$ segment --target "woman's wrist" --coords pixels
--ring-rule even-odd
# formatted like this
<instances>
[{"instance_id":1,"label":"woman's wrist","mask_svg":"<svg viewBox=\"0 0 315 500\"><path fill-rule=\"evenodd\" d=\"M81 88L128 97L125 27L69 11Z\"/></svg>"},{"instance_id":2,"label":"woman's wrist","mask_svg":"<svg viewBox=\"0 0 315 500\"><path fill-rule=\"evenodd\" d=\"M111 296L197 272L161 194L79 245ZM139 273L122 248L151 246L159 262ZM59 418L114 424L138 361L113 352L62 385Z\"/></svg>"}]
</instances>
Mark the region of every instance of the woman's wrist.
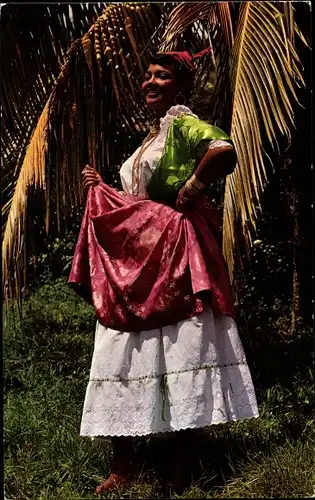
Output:
<instances>
[{"instance_id":1,"label":"woman's wrist","mask_svg":"<svg viewBox=\"0 0 315 500\"><path fill-rule=\"evenodd\" d=\"M195 174L193 174L188 180L185 185L185 186L193 196L198 196L204 192L207 186L196 178Z\"/></svg>"}]
</instances>

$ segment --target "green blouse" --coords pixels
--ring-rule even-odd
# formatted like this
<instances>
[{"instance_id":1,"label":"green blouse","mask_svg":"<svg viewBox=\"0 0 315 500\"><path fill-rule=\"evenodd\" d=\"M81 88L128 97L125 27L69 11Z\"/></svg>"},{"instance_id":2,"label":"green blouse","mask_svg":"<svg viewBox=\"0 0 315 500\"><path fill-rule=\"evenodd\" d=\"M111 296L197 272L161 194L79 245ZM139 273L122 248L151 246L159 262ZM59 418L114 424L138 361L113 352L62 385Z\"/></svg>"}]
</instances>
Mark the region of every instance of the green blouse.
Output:
<instances>
[{"instance_id":1,"label":"green blouse","mask_svg":"<svg viewBox=\"0 0 315 500\"><path fill-rule=\"evenodd\" d=\"M224 140L232 144L231 138L217 127L211 125L200 119L190 115L183 115L174 119L170 124L162 156L147 186L147 191L150 198L156 201L174 201L180 189L191 176L196 168L197 148L201 141L208 140Z\"/></svg>"}]
</instances>

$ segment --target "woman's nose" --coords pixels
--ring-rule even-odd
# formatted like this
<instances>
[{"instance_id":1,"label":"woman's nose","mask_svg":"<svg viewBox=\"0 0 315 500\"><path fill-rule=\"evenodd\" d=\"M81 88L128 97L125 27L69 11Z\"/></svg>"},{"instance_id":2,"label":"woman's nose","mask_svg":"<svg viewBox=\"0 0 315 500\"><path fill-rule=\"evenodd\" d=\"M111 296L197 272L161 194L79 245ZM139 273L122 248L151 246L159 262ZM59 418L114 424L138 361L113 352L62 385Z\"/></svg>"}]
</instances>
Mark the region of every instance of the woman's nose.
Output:
<instances>
[{"instance_id":1,"label":"woman's nose","mask_svg":"<svg viewBox=\"0 0 315 500\"><path fill-rule=\"evenodd\" d=\"M146 80L146 83L145 81L144 86L155 85L156 83L156 79L152 74L152 77L150 79Z\"/></svg>"}]
</instances>

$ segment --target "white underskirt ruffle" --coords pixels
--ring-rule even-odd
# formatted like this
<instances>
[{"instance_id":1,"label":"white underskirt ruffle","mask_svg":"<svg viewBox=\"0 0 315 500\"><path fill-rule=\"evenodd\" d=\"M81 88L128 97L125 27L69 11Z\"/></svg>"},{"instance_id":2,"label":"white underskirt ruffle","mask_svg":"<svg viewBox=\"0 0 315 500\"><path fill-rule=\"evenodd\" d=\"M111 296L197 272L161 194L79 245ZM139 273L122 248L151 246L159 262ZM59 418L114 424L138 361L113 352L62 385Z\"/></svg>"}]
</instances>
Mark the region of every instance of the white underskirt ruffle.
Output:
<instances>
[{"instance_id":1,"label":"white underskirt ruffle","mask_svg":"<svg viewBox=\"0 0 315 500\"><path fill-rule=\"evenodd\" d=\"M96 328L95 345L89 381L86 394L80 432L81 436L95 437L116 436L141 436L180 430L190 428L199 428L225 422L257 417L258 411L255 392L243 349L234 320L227 316L214 316L212 311L208 310L190 319L158 329L136 333L121 332L104 328L98 323Z\"/></svg>"}]
</instances>

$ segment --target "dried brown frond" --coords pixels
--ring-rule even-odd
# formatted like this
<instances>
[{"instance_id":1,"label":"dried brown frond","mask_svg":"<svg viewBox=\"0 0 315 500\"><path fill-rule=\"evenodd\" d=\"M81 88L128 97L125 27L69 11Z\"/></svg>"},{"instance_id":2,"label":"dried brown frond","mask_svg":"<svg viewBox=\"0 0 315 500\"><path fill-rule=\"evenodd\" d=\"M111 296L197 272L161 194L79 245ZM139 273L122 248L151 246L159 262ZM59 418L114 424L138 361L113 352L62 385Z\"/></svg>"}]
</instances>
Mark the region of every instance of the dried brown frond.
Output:
<instances>
[{"instance_id":1,"label":"dried brown frond","mask_svg":"<svg viewBox=\"0 0 315 500\"><path fill-rule=\"evenodd\" d=\"M21 168L28 144L61 68L67 57L67 52L73 40L83 35L100 13L104 4L93 5L79 4L50 4L46 5L38 4L35 9L28 5L18 4L5 4L1 9L2 54L1 67L1 86L0 99L2 111L1 132L2 170L1 186L3 201L6 206L6 210L3 215L5 224L8 209L10 205L19 173Z\"/></svg>"},{"instance_id":2,"label":"dried brown frond","mask_svg":"<svg viewBox=\"0 0 315 500\"><path fill-rule=\"evenodd\" d=\"M15 289L20 291L19 288L23 285L21 278L17 281L24 263L23 242L27 204L28 189L32 184L36 185L39 189L45 189L45 155L47 151L47 130L49 102L47 102L39 121L33 136L24 159L11 203L3 239L3 253L2 258L3 272L3 276L5 288L5 297L9 292L9 270L11 268L15 276Z\"/></svg>"},{"instance_id":3,"label":"dried brown frond","mask_svg":"<svg viewBox=\"0 0 315 500\"><path fill-rule=\"evenodd\" d=\"M21 273L23 265L21 254L23 248L27 250L23 237L23 233L27 216L27 204L29 187L33 185L45 190L46 214L42 213L42 219L46 221L46 229L62 233L65 229L67 219L83 201L81 171L87 163L94 166L103 176L106 181L114 185L118 183L118 168L124 158L134 149L140 137L149 127L152 117L145 104L141 90L142 73L145 69L139 54L161 22L161 6L144 4L110 4L94 22L86 33L71 44L62 70L55 82L52 93L34 133L15 184L12 188L13 196L6 206L7 222L3 243L4 264L3 280L7 285L11 284L17 292L25 286L25 274ZM147 29L143 33L144 23ZM156 42L150 41L151 46Z\"/></svg>"},{"instance_id":4,"label":"dried brown frond","mask_svg":"<svg viewBox=\"0 0 315 500\"><path fill-rule=\"evenodd\" d=\"M238 257L237 264L241 265L240 252L240 241L245 242L245 250L249 251L256 226L256 221L260 207L260 197L268 180L262 138L265 135L273 149L278 148L277 137L279 133L290 139L290 130L294 123L293 101L297 101L296 85L304 82L299 67L299 59L295 49L291 43L292 37L293 8L291 4L286 4L290 22L286 24L284 14L271 2L245 2L241 6L231 61L231 80L233 96L231 135L237 152L238 162L236 169L227 179L225 188L223 226L223 249L231 278L234 276L235 253Z\"/></svg>"}]
</instances>

